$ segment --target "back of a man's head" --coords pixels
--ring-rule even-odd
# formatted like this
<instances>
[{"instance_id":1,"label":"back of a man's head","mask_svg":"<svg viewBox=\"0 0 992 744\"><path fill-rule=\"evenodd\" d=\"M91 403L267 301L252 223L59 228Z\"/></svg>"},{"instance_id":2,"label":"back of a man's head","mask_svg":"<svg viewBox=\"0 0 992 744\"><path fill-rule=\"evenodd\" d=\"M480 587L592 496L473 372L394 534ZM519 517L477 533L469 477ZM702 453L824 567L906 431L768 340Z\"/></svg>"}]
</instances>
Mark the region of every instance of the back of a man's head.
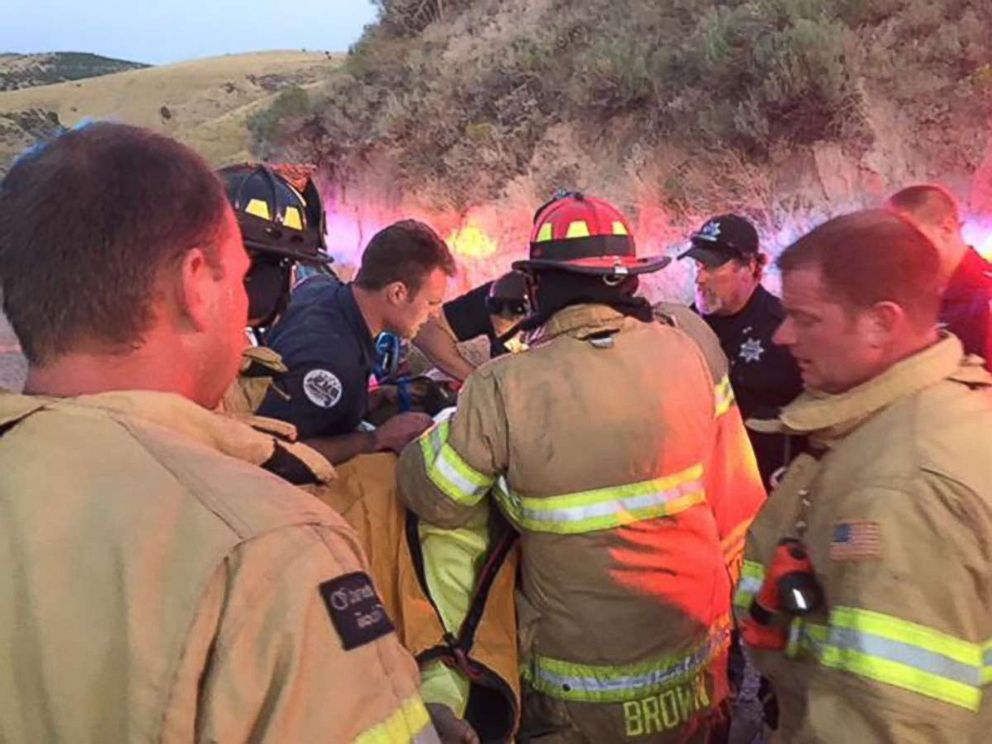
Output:
<instances>
[{"instance_id":1,"label":"back of a man's head","mask_svg":"<svg viewBox=\"0 0 992 744\"><path fill-rule=\"evenodd\" d=\"M455 274L456 267L454 259L444 241L426 224L410 219L396 222L375 234L364 251L360 268L355 278L355 284L362 289L373 291L379 290L395 282L403 282L413 294L418 292L424 281L434 270L441 270L449 277Z\"/></svg>"},{"instance_id":2,"label":"back of a man's head","mask_svg":"<svg viewBox=\"0 0 992 744\"><path fill-rule=\"evenodd\" d=\"M19 159L0 186L0 283L4 309L31 364L40 367L69 352L95 350L125 352L138 346L153 321L153 305L159 293L163 274L194 246L203 246L210 262L216 259L207 248L225 224L227 204L223 188L204 161L184 145L144 129L113 123L94 123L63 134Z\"/></svg>"},{"instance_id":3,"label":"back of a man's head","mask_svg":"<svg viewBox=\"0 0 992 744\"><path fill-rule=\"evenodd\" d=\"M956 200L946 188L935 184L922 184L904 188L890 197L886 202L886 206L910 222L925 235L936 246L940 259L940 280L946 283L968 250L961 233L961 216Z\"/></svg>"},{"instance_id":4,"label":"back of a man's head","mask_svg":"<svg viewBox=\"0 0 992 744\"><path fill-rule=\"evenodd\" d=\"M857 212L831 219L790 245L778 258L777 263L783 274L799 270L819 271L824 290L834 301L852 313L868 309L881 302L891 302L901 307L912 325L921 332L932 328L937 320L940 302L937 252L930 240L906 220L890 211L877 209Z\"/></svg>"},{"instance_id":5,"label":"back of a man's head","mask_svg":"<svg viewBox=\"0 0 992 744\"><path fill-rule=\"evenodd\" d=\"M923 184L907 187L892 195L887 203L890 208L912 219L914 223L933 226L949 224L957 228L960 223L960 215L956 201L947 189L935 184Z\"/></svg>"}]
</instances>

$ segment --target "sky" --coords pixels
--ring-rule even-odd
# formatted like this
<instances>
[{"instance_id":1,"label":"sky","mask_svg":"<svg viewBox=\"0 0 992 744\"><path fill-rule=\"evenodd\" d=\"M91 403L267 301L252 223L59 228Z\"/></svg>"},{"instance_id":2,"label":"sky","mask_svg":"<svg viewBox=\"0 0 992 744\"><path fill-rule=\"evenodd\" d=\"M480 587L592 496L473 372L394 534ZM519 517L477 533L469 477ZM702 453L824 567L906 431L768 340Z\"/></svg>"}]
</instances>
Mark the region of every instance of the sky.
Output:
<instances>
[{"instance_id":1,"label":"sky","mask_svg":"<svg viewBox=\"0 0 992 744\"><path fill-rule=\"evenodd\" d=\"M297 0L288 3L271 0L86 0L2 0L3 19L0 23L0 52L27 53L57 51L89 52L109 57L153 64L162 64L224 54L270 50L306 49L313 51L344 51L359 38L365 25L375 20L376 11L370 0Z\"/></svg>"}]
</instances>

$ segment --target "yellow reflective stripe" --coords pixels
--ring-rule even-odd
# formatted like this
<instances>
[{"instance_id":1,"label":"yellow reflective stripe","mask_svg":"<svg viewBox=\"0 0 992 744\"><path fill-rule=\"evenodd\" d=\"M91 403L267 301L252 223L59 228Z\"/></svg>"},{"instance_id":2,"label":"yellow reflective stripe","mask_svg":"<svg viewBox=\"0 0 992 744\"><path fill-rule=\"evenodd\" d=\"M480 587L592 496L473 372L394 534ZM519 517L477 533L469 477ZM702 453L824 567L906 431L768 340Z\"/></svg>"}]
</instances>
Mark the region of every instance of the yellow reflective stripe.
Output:
<instances>
[{"instance_id":1,"label":"yellow reflective stripe","mask_svg":"<svg viewBox=\"0 0 992 744\"><path fill-rule=\"evenodd\" d=\"M829 638L829 628L825 625L798 618L794 618L789 625L789 636L785 654L789 658L795 658L800 655L814 657L818 656L821 647Z\"/></svg>"},{"instance_id":2,"label":"yellow reflective stripe","mask_svg":"<svg viewBox=\"0 0 992 744\"><path fill-rule=\"evenodd\" d=\"M673 515L706 501L702 480L702 465L696 465L679 473L638 483L546 497L525 497L512 490L501 480L496 490L496 495L510 519L523 530L561 534L578 534L607 529L648 519Z\"/></svg>"},{"instance_id":3,"label":"yellow reflective stripe","mask_svg":"<svg viewBox=\"0 0 992 744\"><path fill-rule=\"evenodd\" d=\"M828 644L821 650L820 663L826 666L851 673L910 691L976 712L979 708L982 693L980 688L911 666L848 648L840 648Z\"/></svg>"},{"instance_id":4,"label":"yellow reflective stripe","mask_svg":"<svg viewBox=\"0 0 992 744\"><path fill-rule=\"evenodd\" d=\"M283 224L288 227L298 230L303 230L303 224L302 215L298 208L294 207L287 207L283 219Z\"/></svg>"},{"instance_id":5,"label":"yellow reflective stripe","mask_svg":"<svg viewBox=\"0 0 992 744\"><path fill-rule=\"evenodd\" d=\"M764 567L761 563L749 560L744 560L741 576L736 589L733 602L734 606L745 610L749 608L753 598L760 589L764 579L765 571Z\"/></svg>"},{"instance_id":6,"label":"yellow reflective stripe","mask_svg":"<svg viewBox=\"0 0 992 744\"><path fill-rule=\"evenodd\" d=\"M992 639L983 645L983 663L982 680L983 684L988 684L992 683Z\"/></svg>"},{"instance_id":7,"label":"yellow reflective stripe","mask_svg":"<svg viewBox=\"0 0 992 744\"><path fill-rule=\"evenodd\" d=\"M747 531L753 519L754 518L746 518L729 532L721 541L721 545L725 559L729 563L731 559L737 559L742 553L745 546Z\"/></svg>"},{"instance_id":8,"label":"yellow reflective stripe","mask_svg":"<svg viewBox=\"0 0 992 744\"><path fill-rule=\"evenodd\" d=\"M828 638L815 644L820 663L828 667L852 673L977 712L981 701L984 647L980 644L968 642L931 628L873 611L838 606L831 611Z\"/></svg>"},{"instance_id":9,"label":"yellow reflective stripe","mask_svg":"<svg viewBox=\"0 0 992 744\"><path fill-rule=\"evenodd\" d=\"M723 618L714 628L709 637L694 649L683 655L670 655L630 665L597 665L579 664L536 655L524 666L524 675L532 687L552 697L569 701L608 703L639 699L685 682L703 672L718 655L727 649L729 642L729 619Z\"/></svg>"},{"instance_id":10,"label":"yellow reflective stripe","mask_svg":"<svg viewBox=\"0 0 992 744\"><path fill-rule=\"evenodd\" d=\"M590 231L587 222L583 220L578 220L570 223L567 229L566 236L567 239L589 237L590 235Z\"/></svg>"},{"instance_id":11,"label":"yellow reflective stripe","mask_svg":"<svg viewBox=\"0 0 992 744\"><path fill-rule=\"evenodd\" d=\"M725 413L734 405L735 399L734 393L728 376L726 374L715 387L714 391L715 397L715 413L716 417L720 417Z\"/></svg>"},{"instance_id":12,"label":"yellow reflective stripe","mask_svg":"<svg viewBox=\"0 0 992 744\"><path fill-rule=\"evenodd\" d=\"M245 207L245 212L267 220L271 219L271 215L268 203L259 199L251 199Z\"/></svg>"},{"instance_id":13,"label":"yellow reflective stripe","mask_svg":"<svg viewBox=\"0 0 992 744\"><path fill-rule=\"evenodd\" d=\"M613 221L612 225L613 233L614 235L618 235L625 236L629 234L626 227L622 221Z\"/></svg>"},{"instance_id":14,"label":"yellow reflective stripe","mask_svg":"<svg viewBox=\"0 0 992 744\"><path fill-rule=\"evenodd\" d=\"M430 723L429 715L420 697L416 696L405 701L401 707L395 711L385 720L359 735L355 740L355 744L389 744L418 741L424 733Z\"/></svg>"},{"instance_id":15,"label":"yellow reflective stripe","mask_svg":"<svg viewBox=\"0 0 992 744\"><path fill-rule=\"evenodd\" d=\"M544 223L540 228L535 242L545 242L553 240L553 227L551 223Z\"/></svg>"},{"instance_id":16,"label":"yellow reflective stripe","mask_svg":"<svg viewBox=\"0 0 992 744\"><path fill-rule=\"evenodd\" d=\"M939 654L958 662L976 666L982 663L982 650L979 644L968 642L937 630L892 616L868 610L845 607L837 607L831 610L829 623L832 628L846 628L896 641Z\"/></svg>"},{"instance_id":17,"label":"yellow reflective stripe","mask_svg":"<svg viewBox=\"0 0 992 744\"><path fill-rule=\"evenodd\" d=\"M469 466L448 442L450 430L450 420L443 420L419 438L428 477L446 496L459 503L471 506L477 504L491 487L495 479L487 476Z\"/></svg>"}]
</instances>

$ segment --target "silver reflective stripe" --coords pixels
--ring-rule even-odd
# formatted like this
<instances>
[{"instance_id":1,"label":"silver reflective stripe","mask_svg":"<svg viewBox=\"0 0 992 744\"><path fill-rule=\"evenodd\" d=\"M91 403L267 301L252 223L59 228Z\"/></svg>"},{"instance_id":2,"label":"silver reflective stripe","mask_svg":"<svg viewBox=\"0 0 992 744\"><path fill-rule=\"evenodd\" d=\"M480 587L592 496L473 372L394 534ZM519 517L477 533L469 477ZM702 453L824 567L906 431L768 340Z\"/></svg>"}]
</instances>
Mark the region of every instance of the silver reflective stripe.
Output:
<instances>
[{"instance_id":1,"label":"silver reflective stripe","mask_svg":"<svg viewBox=\"0 0 992 744\"><path fill-rule=\"evenodd\" d=\"M671 489L627 497L615 498L599 503L554 509L535 509L524 506L520 507L521 514L525 519L548 522L571 522L635 511L668 503L698 491L703 487L701 481L697 479L679 485Z\"/></svg>"},{"instance_id":2,"label":"silver reflective stripe","mask_svg":"<svg viewBox=\"0 0 992 744\"><path fill-rule=\"evenodd\" d=\"M447 442L447 421L442 421L429 432L427 441L429 452L424 454L430 459L426 464L427 475L445 494L459 502L473 504L479 501L488 489L489 485L481 485L471 480L449 459L448 452L457 455Z\"/></svg>"},{"instance_id":3,"label":"silver reflective stripe","mask_svg":"<svg viewBox=\"0 0 992 744\"><path fill-rule=\"evenodd\" d=\"M462 494L472 500L476 500L484 494L487 489L479 486L466 478L444 457L444 453L442 451L432 464L432 469L436 470Z\"/></svg>"},{"instance_id":4,"label":"silver reflective stripe","mask_svg":"<svg viewBox=\"0 0 992 744\"><path fill-rule=\"evenodd\" d=\"M657 668L638 673L625 674L622 667L599 667L551 661L544 663L540 657L535 657L532 664L533 681L538 689L560 699L615 701L633 699L669 686L674 682L694 676L707 667L716 651L722 648L729 636L729 631L722 631L714 636L693 653L674 663L669 659L659 661ZM573 674L548 668L552 664L569 668L573 670Z\"/></svg>"},{"instance_id":5,"label":"silver reflective stripe","mask_svg":"<svg viewBox=\"0 0 992 744\"><path fill-rule=\"evenodd\" d=\"M861 631L833 626L830 630L828 645L841 649L860 652L869 656L902 664L935 675L971 686L978 687L982 684L981 668L960 662L933 651Z\"/></svg>"}]
</instances>

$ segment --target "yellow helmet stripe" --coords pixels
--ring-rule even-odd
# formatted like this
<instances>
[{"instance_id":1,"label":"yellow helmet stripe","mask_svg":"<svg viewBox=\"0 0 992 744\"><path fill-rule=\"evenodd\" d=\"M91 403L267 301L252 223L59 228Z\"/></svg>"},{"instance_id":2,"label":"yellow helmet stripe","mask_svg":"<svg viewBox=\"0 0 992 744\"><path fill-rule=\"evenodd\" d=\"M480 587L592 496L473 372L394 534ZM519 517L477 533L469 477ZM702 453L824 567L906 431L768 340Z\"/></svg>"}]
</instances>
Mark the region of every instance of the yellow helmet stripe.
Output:
<instances>
[{"instance_id":1,"label":"yellow helmet stripe","mask_svg":"<svg viewBox=\"0 0 992 744\"><path fill-rule=\"evenodd\" d=\"M629 234L626 227L623 222L619 221L613 221L612 226L614 235L621 235L625 236Z\"/></svg>"},{"instance_id":2,"label":"yellow helmet stripe","mask_svg":"<svg viewBox=\"0 0 992 744\"><path fill-rule=\"evenodd\" d=\"M590 231L587 222L583 220L574 221L569 224L566 235L566 239L589 237L590 235Z\"/></svg>"},{"instance_id":3,"label":"yellow helmet stripe","mask_svg":"<svg viewBox=\"0 0 992 744\"><path fill-rule=\"evenodd\" d=\"M540 228L537 237L536 242L542 242L551 241L553 238L553 229L551 223L544 223Z\"/></svg>"},{"instance_id":4,"label":"yellow helmet stripe","mask_svg":"<svg viewBox=\"0 0 992 744\"><path fill-rule=\"evenodd\" d=\"M268 220L272 219L268 205L265 201L258 199L251 199L244 209L246 213Z\"/></svg>"},{"instance_id":5,"label":"yellow helmet stripe","mask_svg":"<svg viewBox=\"0 0 992 744\"><path fill-rule=\"evenodd\" d=\"M287 227L298 230L303 230L302 216L299 210L295 207L287 207L283 220L283 224Z\"/></svg>"}]
</instances>

